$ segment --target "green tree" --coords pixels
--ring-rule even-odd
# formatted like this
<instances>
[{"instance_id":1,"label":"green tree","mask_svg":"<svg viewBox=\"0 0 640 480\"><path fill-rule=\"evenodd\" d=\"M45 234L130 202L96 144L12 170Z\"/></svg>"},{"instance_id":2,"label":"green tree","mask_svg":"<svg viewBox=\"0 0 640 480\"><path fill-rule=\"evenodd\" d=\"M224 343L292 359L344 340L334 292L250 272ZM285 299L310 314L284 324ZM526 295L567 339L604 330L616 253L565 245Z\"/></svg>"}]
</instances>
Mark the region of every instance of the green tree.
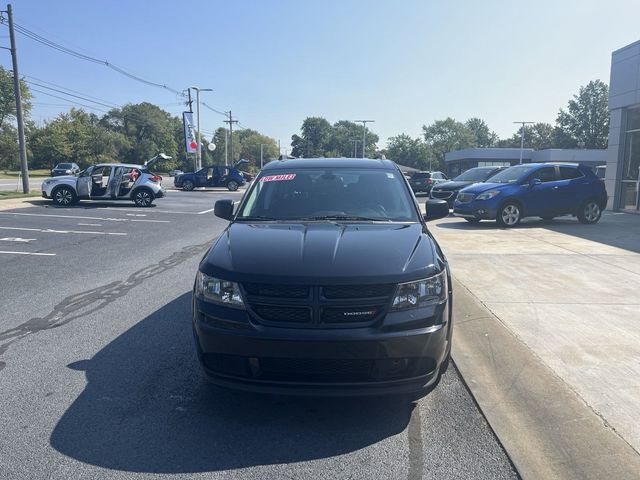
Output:
<instances>
[{"instance_id":1,"label":"green tree","mask_svg":"<svg viewBox=\"0 0 640 480\"><path fill-rule=\"evenodd\" d=\"M475 138L475 142L476 146L485 148L494 146L498 140L498 135L489 128L485 121L476 117L474 117L467 120L464 125L472 132Z\"/></svg>"},{"instance_id":2,"label":"green tree","mask_svg":"<svg viewBox=\"0 0 640 480\"><path fill-rule=\"evenodd\" d=\"M538 150L553 148L561 148L557 146L557 129L549 123L539 122L532 125L525 125L525 135L524 148L531 148ZM498 141L496 145L500 147L509 148L520 148L522 125L510 138Z\"/></svg>"},{"instance_id":3,"label":"green tree","mask_svg":"<svg viewBox=\"0 0 640 480\"><path fill-rule=\"evenodd\" d=\"M179 147L180 143L176 137L177 133L177 128L181 121L156 105L146 102L138 104L128 104L121 108L113 109L102 118L101 125L124 136L126 142L120 153L120 161L130 163L143 163L161 152L171 156L171 160L157 162L153 168L157 170L165 170L173 168L178 164L180 152Z\"/></svg>"},{"instance_id":4,"label":"green tree","mask_svg":"<svg viewBox=\"0 0 640 480\"><path fill-rule=\"evenodd\" d=\"M19 155L17 130L14 125L16 117L16 110L13 79L13 75L11 71L7 70L0 66L0 168L12 169L17 167L19 163ZM23 115L27 124L31 107L31 93L26 83L20 79L20 84L22 99Z\"/></svg>"},{"instance_id":5,"label":"green tree","mask_svg":"<svg viewBox=\"0 0 640 480\"><path fill-rule=\"evenodd\" d=\"M432 152L421 138L414 139L405 134L400 134L389 139L385 153L386 157L401 165L407 166L420 169L427 169L431 160L433 160Z\"/></svg>"},{"instance_id":6,"label":"green tree","mask_svg":"<svg viewBox=\"0 0 640 480\"><path fill-rule=\"evenodd\" d=\"M578 93L568 103L566 110L561 109L556 120L557 125L567 146L599 149L606 148L608 143L609 125L608 98L608 86L600 80L591 81L585 86L581 86Z\"/></svg>"},{"instance_id":7,"label":"green tree","mask_svg":"<svg viewBox=\"0 0 640 480\"><path fill-rule=\"evenodd\" d=\"M330 145L332 134L332 126L327 120L321 117L307 117L303 122L301 129L301 135L293 135L291 144L292 148L292 155L298 157L324 157L326 152L330 150Z\"/></svg>"},{"instance_id":8,"label":"green tree","mask_svg":"<svg viewBox=\"0 0 640 480\"><path fill-rule=\"evenodd\" d=\"M434 155L435 161L433 168L443 169L444 163L444 156L448 152L477 146L475 134L463 123L459 122L449 116L444 120L438 120L428 126L423 125L423 131L425 142L430 148Z\"/></svg>"}]
</instances>

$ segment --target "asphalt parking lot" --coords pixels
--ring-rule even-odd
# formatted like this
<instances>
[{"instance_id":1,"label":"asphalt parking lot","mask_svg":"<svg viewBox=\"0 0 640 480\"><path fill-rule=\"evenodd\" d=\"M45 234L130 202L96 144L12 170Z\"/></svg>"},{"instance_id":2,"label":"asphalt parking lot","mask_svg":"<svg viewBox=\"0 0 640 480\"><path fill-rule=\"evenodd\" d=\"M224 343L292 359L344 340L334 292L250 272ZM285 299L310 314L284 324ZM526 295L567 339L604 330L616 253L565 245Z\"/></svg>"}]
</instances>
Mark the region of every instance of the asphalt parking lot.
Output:
<instances>
[{"instance_id":1,"label":"asphalt parking lot","mask_svg":"<svg viewBox=\"0 0 640 480\"><path fill-rule=\"evenodd\" d=\"M139 209L128 203L81 204L63 209L38 200L31 207L0 212L0 439L0 478L155 478L171 474L172 478L477 478L490 479L517 478L517 474L454 367L450 368L434 391L416 403L395 399L344 400L334 399L305 399L237 393L211 386L203 380L195 357L190 328L190 291L199 260L226 223L213 215L213 201L222 198L240 199L242 192L215 191L171 192L149 209Z\"/></svg>"}]
</instances>

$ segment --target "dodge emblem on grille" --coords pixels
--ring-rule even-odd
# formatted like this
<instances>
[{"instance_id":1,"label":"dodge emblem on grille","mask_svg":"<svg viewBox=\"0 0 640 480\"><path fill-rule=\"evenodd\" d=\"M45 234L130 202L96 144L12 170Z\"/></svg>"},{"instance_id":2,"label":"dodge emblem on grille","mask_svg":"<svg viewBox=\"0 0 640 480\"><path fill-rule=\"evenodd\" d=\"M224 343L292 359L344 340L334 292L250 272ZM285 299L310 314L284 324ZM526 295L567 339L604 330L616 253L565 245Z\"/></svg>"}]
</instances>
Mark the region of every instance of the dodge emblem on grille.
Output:
<instances>
[{"instance_id":1,"label":"dodge emblem on grille","mask_svg":"<svg viewBox=\"0 0 640 480\"><path fill-rule=\"evenodd\" d=\"M344 317L345 316L368 316L375 315L377 311L373 310L370 310L366 311L361 311L343 312Z\"/></svg>"}]
</instances>

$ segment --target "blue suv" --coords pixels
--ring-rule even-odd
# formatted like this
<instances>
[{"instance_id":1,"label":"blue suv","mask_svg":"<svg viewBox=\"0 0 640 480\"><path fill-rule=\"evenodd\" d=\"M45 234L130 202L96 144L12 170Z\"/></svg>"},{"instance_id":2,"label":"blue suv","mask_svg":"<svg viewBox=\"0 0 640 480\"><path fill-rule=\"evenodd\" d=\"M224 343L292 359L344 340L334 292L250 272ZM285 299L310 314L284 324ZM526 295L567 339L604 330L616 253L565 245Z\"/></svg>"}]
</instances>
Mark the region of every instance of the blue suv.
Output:
<instances>
[{"instance_id":1,"label":"blue suv","mask_svg":"<svg viewBox=\"0 0 640 480\"><path fill-rule=\"evenodd\" d=\"M523 217L538 216L548 220L560 215L569 214L575 215L581 223L590 224L597 223L607 202L607 194L603 183L587 166L572 164L544 164L524 164L511 167L498 173L483 183L472 185L461 190L457 196L454 205L454 214L474 223L484 220L496 220L499 225L509 227L516 226Z\"/></svg>"}]
</instances>

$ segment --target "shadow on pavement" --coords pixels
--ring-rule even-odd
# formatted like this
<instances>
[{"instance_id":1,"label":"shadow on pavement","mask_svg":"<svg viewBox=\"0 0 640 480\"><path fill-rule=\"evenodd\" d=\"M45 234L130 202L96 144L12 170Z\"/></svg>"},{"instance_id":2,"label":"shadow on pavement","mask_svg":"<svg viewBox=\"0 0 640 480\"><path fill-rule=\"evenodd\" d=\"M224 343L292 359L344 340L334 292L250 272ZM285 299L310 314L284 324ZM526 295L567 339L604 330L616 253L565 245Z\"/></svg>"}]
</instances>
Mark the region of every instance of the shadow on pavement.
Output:
<instances>
[{"instance_id":1,"label":"shadow on pavement","mask_svg":"<svg viewBox=\"0 0 640 480\"><path fill-rule=\"evenodd\" d=\"M50 443L58 451L77 460L101 467L136 472L167 473L190 473L241 468L250 466L297 462L334 456L361 449L404 430L410 421L411 405L399 399L332 399L267 396L229 391L209 385L202 377L195 355L190 320L190 293L185 293L138 323L106 346L91 359L72 363L69 368L84 371L88 382L85 389L62 416L50 437Z\"/></svg>"},{"instance_id":2,"label":"shadow on pavement","mask_svg":"<svg viewBox=\"0 0 640 480\"><path fill-rule=\"evenodd\" d=\"M575 217L565 216L548 221L537 218L525 218L514 230L524 230L532 228L543 228L551 231L568 235L637 253L640 253L640 215L624 213L605 212L598 224L588 225L581 224ZM494 221L483 221L479 223L472 224L463 219L456 222L442 222L435 225L439 228L476 231L502 229L506 228L500 227Z\"/></svg>"}]
</instances>

